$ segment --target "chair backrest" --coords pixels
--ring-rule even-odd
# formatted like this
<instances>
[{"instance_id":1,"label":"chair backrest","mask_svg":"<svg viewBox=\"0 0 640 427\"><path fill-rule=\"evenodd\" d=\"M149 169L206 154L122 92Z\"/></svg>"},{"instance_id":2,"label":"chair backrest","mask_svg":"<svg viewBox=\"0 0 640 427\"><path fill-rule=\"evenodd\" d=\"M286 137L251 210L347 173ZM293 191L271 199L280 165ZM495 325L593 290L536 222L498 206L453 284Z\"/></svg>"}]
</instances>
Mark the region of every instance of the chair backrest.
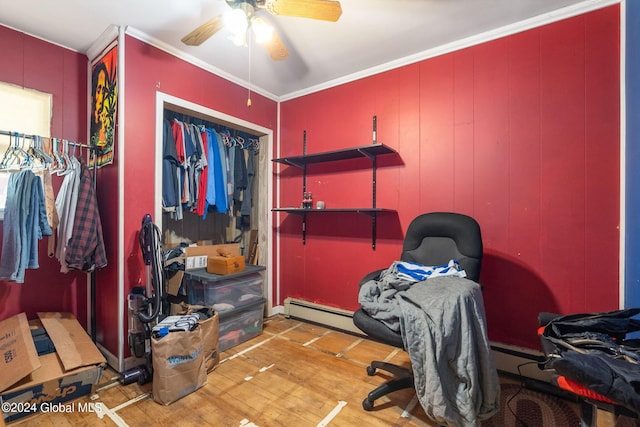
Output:
<instances>
[{"instance_id":1,"label":"chair backrest","mask_svg":"<svg viewBox=\"0 0 640 427\"><path fill-rule=\"evenodd\" d=\"M458 260L461 266L465 271L469 279L477 282L479 280L483 248L480 227L476 220L464 214L445 212L432 212L420 215L411 222L406 233L401 256L402 261L415 262L424 265L438 265L446 263L452 259Z\"/></svg>"}]
</instances>

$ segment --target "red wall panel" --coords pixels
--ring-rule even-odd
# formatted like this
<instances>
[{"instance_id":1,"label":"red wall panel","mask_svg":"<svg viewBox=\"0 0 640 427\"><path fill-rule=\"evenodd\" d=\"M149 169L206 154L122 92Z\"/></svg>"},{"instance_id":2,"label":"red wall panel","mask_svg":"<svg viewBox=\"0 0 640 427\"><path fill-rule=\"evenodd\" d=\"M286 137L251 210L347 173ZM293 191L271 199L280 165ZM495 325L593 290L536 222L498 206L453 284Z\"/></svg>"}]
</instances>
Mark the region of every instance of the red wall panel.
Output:
<instances>
[{"instance_id":1,"label":"red wall panel","mask_svg":"<svg viewBox=\"0 0 640 427\"><path fill-rule=\"evenodd\" d=\"M43 92L53 94L53 113L51 125L51 136L84 143L87 133L86 99L87 89L86 75L87 71L87 60L85 56L31 37L19 32L0 26L0 49L3 53L0 57L0 81ZM86 274L77 272L60 273L60 263L54 258L48 258L46 238L39 243L39 268L26 271L24 284L0 282L0 320L24 311L29 318L37 318L38 311L61 311L72 312L86 328L87 309ZM59 188L62 178L53 176L54 191Z\"/></svg>"},{"instance_id":2,"label":"red wall panel","mask_svg":"<svg viewBox=\"0 0 640 427\"><path fill-rule=\"evenodd\" d=\"M600 65L604 63L613 63L619 61L619 31L611 31L610 28L617 28L619 18L617 8L610 8L602 11L597 17L590 15L586 17L585 34L585 43L591 48L585 59L585 97L586 103L585 114L586 130L585 187L586 191L585 200L586 209L585 222L585 247L590 249L585 252L585 305L598 306L601 301L610 301L612 288L618 286L619 280L612 281L606 286L602 285L599 278L603 273L605 277L612 278L618 276L620 230L618 211L609 207L620 205L620 170L618 158L611 153L619 151L620 134L610 131L610 124L619 122L620 118L619 108L620 100L616 95L619 91L619 70ZM599 171L610 171L605 174Z\"/></svg>"},{"instance_id":3,"label":"red wall panel","mask_svg":"<svg viewBox=\"0 0 640 427\"><path fill-rule=\"evenodd\" d=\"M549 26L541 29L540 34L542 56L540 77L541 93L541 118L540 122L541 138L541 217L545 222L541 230L541 251L542 259L541 274L545 279L545 283L552 291L559 309L573 311L578 307L584 307L584 256L585 183L585 83L584 79L586 47L584 37L585 18L579 17L565 21L560 25Z\"/></svg>"},{"instance_id":4,"label":"red wall panel","mask_svg":"<svg viewBox=\"0 0 640 427\"><path fill-rule=\"evenodd\" d=\"M453 153L455 165L453 177L454 210L462 212L472 212L474 204L474 177L474 163L475 153L473 140L474 132L474 97L469 95L473 93L474 79L472 72L460 72L455 70L474 70L473 50L465 49L452 55L453 67L453 91L451 95L453 112Z\"/></svg>"},{"instance_id":5,"label":"red wall panel","mask_svg":"<svg viewBox=\"0 0 640 427\"><path fill-rule=\"evenodd\" d=\"M420 198L420 209L424 211L429 210L442 210L452 205L454 198L454 174L455 170L454 153L454 119L453 96L454 80L453 55L446 55L422 64L420 68L419 84L420 96L420 120L419 124L420 136L418 151L420 162L418 183L418 194ZM442 168L441 164L448 164L449 168Z\"/></svg>"},{"instance_id":6,"label":"red wall panel","mask_svg":"<svg viewBox=\"0 0 640 427\"><path fill-rule=\"evenodd\" d=\"M400 156L379 158L378 180L379 206L398 210L396 214L378 217L378 235L382 234L375 251L371 248L369 219L350 214L331 214L309 217L306 246L300 240L300 218L281 215L281 299L291 296L351 310L357 308L357 286L361 276L374 269L387 267L400 253L404 230L412 218L425 211L450 210L471 214L481 223L485 252L481 277L491 340L537 348L536 320L539 311L571 312L608 310L618 308L619 128L619 6L611 7L441 56L282 103L282 155L301 154L301 134L306 129L314 152L367 144L370 116L378 116L380 141L398 150ZM322 187L322 196L332 208L363 200L370 187L365 164L333 164L312 173L311 184ZM279 172L281 205L300 203L301 171L284 167Z\"/></svg>"}]
</instances>

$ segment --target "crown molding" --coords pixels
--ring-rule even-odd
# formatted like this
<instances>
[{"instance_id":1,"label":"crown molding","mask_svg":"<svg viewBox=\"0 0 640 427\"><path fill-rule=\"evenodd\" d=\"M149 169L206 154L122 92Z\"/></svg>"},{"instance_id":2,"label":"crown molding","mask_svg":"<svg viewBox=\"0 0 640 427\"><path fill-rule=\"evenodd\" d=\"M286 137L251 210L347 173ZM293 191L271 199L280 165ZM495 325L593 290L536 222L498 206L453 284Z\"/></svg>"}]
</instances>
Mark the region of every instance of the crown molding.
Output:
<instances>
[{"instance_id":1,"label":"crown molding","mask_svg":"<svg viewBox=\"0 0 640 427\"><path fill-rule=\"evenodd\" d=\"M583 2L562 8L522 21L459 40L430 49L396 60L382 64L297 91L280 96L278 100L282 102L300 97L381 73L445 54L522 32L583 14L619 3L623 0L588 0Z\"/></svg>"}]
</instances>

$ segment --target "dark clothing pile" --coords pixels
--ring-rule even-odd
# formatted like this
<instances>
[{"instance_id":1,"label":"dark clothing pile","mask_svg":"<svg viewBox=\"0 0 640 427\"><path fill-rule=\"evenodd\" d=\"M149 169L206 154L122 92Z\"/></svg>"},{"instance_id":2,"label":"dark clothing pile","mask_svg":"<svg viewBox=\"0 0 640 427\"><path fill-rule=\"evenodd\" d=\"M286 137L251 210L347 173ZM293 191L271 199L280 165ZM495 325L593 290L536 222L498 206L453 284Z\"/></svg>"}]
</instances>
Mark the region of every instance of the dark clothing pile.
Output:
<instances>
[{"instance_id":1,"label":"dark clothing pile","mask_svg":"<svg viewBox=\"0 0 640 427\"><path fill-rule=\"evenodd\" d=\"M640 331L640 320L634 317L640 314L640 309L635 308L608 312L585 314L576 314L559 317L551 321L544 329L542 339L545 352L552 358L547 366L554 369L558 374L566 377L613 401L640 414L640 341L629 337L631 333Z\"/></svg>"}]
</instances>

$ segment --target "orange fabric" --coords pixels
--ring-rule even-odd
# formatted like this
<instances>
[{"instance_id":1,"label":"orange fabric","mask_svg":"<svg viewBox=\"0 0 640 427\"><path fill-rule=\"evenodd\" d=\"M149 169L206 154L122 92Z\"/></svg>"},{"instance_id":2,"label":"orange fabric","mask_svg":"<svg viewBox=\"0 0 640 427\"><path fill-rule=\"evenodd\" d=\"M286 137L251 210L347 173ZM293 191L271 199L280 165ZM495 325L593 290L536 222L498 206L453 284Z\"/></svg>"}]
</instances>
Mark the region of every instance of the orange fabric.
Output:
<instances>
[{"instance_id":1,"label":"orange fabric","mask_svg":"<svg viewBox=\"0 0 640 427\"><path fill-rule=\"evenodd\" d=\"M599 394L576 382L570 379L563 376L559 376L556 380L559 387L564 390L569 391L580 396L612 404L617 404L613 401L604 396Z\"/></svg>"}]
</instances>

